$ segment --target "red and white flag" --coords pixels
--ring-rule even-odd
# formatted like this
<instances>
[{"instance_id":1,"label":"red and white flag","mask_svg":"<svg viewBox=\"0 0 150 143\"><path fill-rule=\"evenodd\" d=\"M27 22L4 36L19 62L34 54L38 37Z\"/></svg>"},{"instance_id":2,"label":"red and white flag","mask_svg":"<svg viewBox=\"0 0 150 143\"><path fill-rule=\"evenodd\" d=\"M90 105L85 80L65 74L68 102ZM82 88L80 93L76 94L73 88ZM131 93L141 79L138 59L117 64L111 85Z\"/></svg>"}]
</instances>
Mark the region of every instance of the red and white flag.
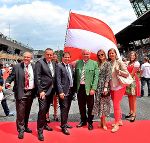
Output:
<instances>
[{"instance_id":1,"label":"red and white flag","mask_svg":"<svg viewBox=\"0 0 150 143\"><path fill-rule=\"evenodd\" d=\"M102 21L98 19L91 17L83 15L70 12L69 22L68 25L66 34L66 38L64 50L65 52L69 52L71 53L72 61L77 60L82 58L82 49L86 49L91 51L92 52L91 57L91 59L96 59L96 54L98 50L102 49L107 53L110 48L115 48L117 52L118 56L120 56L119 52L116 45L117 45L117 43L114 35L112 31L108 25Z\"/></svg>"}]
</instances>

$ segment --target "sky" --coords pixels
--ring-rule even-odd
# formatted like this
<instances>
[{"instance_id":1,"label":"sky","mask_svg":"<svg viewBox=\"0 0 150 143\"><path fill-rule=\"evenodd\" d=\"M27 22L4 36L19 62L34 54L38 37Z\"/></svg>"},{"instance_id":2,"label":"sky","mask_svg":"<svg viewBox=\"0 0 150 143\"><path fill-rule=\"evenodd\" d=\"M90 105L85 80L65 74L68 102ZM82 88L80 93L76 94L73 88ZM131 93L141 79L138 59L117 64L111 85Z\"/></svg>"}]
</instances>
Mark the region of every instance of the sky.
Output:
<instances>
[{"instance_id":1,"label":"sky","mask_svg":"<svg viewBox=\"0 0 150 143\"><path fill-rule=\"evenodd\" d=\"M109 25L115 34L124 28L129 25L135 20L136 20L136 16L130 3L129 0L0 0L0 32L9 37L31 47L36 50L43 50L47 48L51 48L55 50L59 50L64 48L64 44L66 31L68 20L69 13L70 9L74 12L94 17L99 19L103 21Z\"/></svg>"}]
</instances>

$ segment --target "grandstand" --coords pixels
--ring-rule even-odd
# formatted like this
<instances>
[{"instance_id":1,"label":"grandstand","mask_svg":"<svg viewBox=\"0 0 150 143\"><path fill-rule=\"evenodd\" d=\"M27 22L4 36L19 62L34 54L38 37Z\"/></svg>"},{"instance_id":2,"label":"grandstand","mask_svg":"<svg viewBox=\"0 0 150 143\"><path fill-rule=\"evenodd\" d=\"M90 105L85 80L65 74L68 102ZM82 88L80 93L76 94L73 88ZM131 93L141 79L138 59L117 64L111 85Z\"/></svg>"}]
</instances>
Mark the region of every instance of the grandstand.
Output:
<instances>
[{"instance_id":1,"label":"grandstand","mask_svg":"<svg viewBox=\"0 0 150 143\"><path fill-rule=\"evenodd\" d=\"M132 23L123 29L115 35L116 39L117 39L119 51L120 51L122 55L126 57L128 52L132 50L137 51L137 52L139 56L139 61L142 61L144 56L146 56L150 57L150 20L150 0L130 0L132 6L134 10L137 17L137 20L136 20Z\"/></svg>"},{"instance_id":2,"label":"grandstand","mask_svg":"<svg viewBox=\"0 0 150 143\"><path fill-rule=\"evenodd\" d=\"M0 62L4 63L2 64L8 63L12 63L18 60L18 59L22 59L22 56L23 52L28 51L32 51L34 50L30 47L21 43L6 36L1 33L0 34Z\"/></svg>"}]
</instances>

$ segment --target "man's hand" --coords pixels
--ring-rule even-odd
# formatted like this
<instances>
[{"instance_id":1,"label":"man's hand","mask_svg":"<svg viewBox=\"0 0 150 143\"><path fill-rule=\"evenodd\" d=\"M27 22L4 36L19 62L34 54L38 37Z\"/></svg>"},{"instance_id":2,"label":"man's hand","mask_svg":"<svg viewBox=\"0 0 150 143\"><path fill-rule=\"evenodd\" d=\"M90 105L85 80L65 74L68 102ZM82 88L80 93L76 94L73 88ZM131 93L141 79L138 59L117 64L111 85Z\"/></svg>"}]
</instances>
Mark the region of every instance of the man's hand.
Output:
<instances>
[{"instance_id":1,"label":"man's hand","mask_svg":"<svg viewBox=\"0 0 150 143\"><path fill-rule=\"evenodd\" d=\"M10 83L6 83L5 86L7 88L11 88L11 84Z\"/></svg>"},{"instance_id":2,"label":"man's hand","mask_svg":"<svg viewBox=\"0 0 150 143\"><path fill-rule=\"evenodd\" d=\"M60 93L59 95L61 99L64 99L64 95L66 95L64 93Z\"/></svg>"},{"instance_id":3,"label":"man's hand","mask_svg":"<svg viewBox=\"0 0 150 143\"><path fill-rule=\"evenodd\" d=\"M94 95L95 94L95 90L91 89L90 91L90 95Z\"/></svg>"},{"instance_id":4,"label":"man's hand","mask_svg":"<svg viewBox=\"0 0 150 143\"><path fill-rule=\"evenodd\" d=\"M40 93L40 97L41 99L45 99L45 97L46 93L44 91Z\"/></svg>"}]
</instances>

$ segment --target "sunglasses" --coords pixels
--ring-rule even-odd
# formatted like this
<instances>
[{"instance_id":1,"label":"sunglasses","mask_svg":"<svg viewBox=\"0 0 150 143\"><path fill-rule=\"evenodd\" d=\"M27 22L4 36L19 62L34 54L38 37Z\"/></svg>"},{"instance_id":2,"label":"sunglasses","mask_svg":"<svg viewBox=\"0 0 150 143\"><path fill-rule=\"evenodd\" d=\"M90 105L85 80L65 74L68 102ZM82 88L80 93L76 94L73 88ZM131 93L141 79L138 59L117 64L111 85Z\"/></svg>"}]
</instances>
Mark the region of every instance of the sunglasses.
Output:
<instances>
[{"instance_id":1,"label":"sunglasses","mask_svg":"<svg viewBox=\"0 0 150 143\"><path fill-rule=\"evenodd\" d=\"M100 54L97 56L104 56L104 54Z\"/></svg>"}]
</instances>

